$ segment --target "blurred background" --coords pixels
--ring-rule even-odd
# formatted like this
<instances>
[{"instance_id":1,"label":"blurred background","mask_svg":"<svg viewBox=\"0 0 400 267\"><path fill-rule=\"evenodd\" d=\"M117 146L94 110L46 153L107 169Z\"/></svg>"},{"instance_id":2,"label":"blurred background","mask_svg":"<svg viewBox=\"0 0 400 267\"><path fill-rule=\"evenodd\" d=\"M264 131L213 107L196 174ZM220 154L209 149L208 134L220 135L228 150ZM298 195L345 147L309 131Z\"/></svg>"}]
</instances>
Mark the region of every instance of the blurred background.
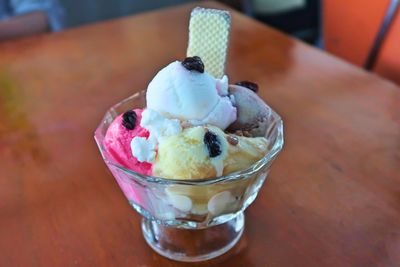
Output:
<instances>
[{"instance_id":1,"label":"blurred background","mask_svg":"<svg viewBox=\"0 0 400 267\"><path fill-rule=\"evenodd\" d=\"M376 73L399 84L400 84L400 29L399 0L229 0L219 0L222 2L243 13L290 35L337 56L351 63ZM30 11L43 8L48 17L51 29L56 31L138 13L195 1L185 0L163 0L159 1L149 0L84 0L20 0L0 0L0 41L2 32L7 25L1 26L2 17L9 19L10 15L21 16ZM30 17L27 23L31 25L36 25L38 18ZM29 8L23 7L24 2L28 3ZM36 28L33 32L40 32L40 28ZM8 16L1 16L2 12ZM40 2L44 3L41 7Z\"/></svg>"}]
</instances>

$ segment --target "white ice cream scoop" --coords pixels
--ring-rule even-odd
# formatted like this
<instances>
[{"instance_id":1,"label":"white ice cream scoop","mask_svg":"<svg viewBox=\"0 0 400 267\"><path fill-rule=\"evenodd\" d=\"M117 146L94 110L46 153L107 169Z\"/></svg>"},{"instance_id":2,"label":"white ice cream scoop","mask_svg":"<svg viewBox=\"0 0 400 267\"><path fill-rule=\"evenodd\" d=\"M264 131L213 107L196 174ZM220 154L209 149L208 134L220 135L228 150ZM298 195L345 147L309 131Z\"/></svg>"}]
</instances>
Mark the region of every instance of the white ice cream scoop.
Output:
<instances>
[{"instance_id":1,"label":"white ice cream scoop","mask_svg":"<svg viewBox=\"0 0 400 267\"><path fill-rule=\"evenodd\" d=\"M227 79L216 79L207 73L194 70L190 70L184 67L181 62L177 61L171 63L160 71L153 79L148 86L146 98L148 108L155 110L167 117L188 121L194 125L211 124L222 129L227 128L232 122L236 120L236 109L232 104L228 96L224 95L223 92L227 92Z\"/></svg>"}]
</instances>

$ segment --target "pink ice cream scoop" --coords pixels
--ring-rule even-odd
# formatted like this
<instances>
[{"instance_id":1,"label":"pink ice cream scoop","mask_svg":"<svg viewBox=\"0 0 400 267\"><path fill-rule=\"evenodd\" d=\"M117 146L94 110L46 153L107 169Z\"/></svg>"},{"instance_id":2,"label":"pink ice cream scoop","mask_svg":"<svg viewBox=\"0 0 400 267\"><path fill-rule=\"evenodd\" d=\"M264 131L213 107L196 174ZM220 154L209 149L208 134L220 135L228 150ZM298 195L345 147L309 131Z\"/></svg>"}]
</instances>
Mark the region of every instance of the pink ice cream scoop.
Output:
<instances>
[{"instance_id":1,"label":"pink ice cream scoop","mask_svg":"<svg viewBox=\"0 0 400 267\"><path fill-rule=\"evenodd\" d=\"M122 166L139 173L147 175L151 175L152 171L152 163L138 161L136 157L134 157L131 149L131 142L134 137L144 137L148 139L149 133L146 129L141 127L140 125L143 109L135 109L120 115L112 122L107 131L103 144L105 148L115 162L122 165Z\"/></svg>"}]
</instances>

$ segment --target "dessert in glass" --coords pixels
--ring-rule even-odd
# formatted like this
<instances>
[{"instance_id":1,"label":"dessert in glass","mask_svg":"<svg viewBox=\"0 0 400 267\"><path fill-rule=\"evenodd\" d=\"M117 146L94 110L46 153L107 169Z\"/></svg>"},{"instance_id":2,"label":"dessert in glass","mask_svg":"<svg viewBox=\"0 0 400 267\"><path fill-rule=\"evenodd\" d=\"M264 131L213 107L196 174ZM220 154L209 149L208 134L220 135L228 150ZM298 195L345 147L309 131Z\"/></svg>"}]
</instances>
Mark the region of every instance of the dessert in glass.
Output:
<instances>
[{"instance_id":1,"label":"dessert in glass","mask_svg":"<svg viewBox=\"0 0 400 267\"><path fill-rule=\"evenodd\" d=\"M283 127L281 117L256 95L257 85L247 81L229 85L224 69L230 18L226 11L195 8L191 16L188 55L184 60L172 62L157 73L145 90L138 92L110 108L95 132L95 139L105 162L131 205L142 217L142 232L147 243L158 253L173 260L194 262L214 258L226 252L236 244L244 229L244 211L255 199L269 171L271 164L283 147ZM218 37L223 44L214 46L206 42L199 45L190 44L201 40L208 22L221 25ZM224 50L217 64L212 52L201 45Z\"/></svg>"}]
</instances>

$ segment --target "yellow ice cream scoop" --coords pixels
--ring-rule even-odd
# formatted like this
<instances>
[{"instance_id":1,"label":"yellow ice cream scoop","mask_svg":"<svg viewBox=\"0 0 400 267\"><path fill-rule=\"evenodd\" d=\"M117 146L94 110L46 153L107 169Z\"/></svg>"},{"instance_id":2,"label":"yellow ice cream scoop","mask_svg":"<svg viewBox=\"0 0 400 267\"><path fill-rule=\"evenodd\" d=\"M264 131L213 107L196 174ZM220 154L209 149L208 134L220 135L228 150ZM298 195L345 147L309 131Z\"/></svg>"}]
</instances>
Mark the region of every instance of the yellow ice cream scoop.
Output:
<instances>
[{"instance_id":1,"label":"yellow ice cream scoop","mask_svg":"<svg viewBox=\"0 0 400 267\"><path fill-rule=\"evenodd\" d=\"M188 128L183 130L180 134L163 138L159 143L157 156L153 168L153 175L165 178L186 180L208 178L214 178L219 176L246 169L259 160L268 152L268 142L266 138L262 137L250 138L226 134L219 128L209 125Z\"/></svg>"}]
</instances>

